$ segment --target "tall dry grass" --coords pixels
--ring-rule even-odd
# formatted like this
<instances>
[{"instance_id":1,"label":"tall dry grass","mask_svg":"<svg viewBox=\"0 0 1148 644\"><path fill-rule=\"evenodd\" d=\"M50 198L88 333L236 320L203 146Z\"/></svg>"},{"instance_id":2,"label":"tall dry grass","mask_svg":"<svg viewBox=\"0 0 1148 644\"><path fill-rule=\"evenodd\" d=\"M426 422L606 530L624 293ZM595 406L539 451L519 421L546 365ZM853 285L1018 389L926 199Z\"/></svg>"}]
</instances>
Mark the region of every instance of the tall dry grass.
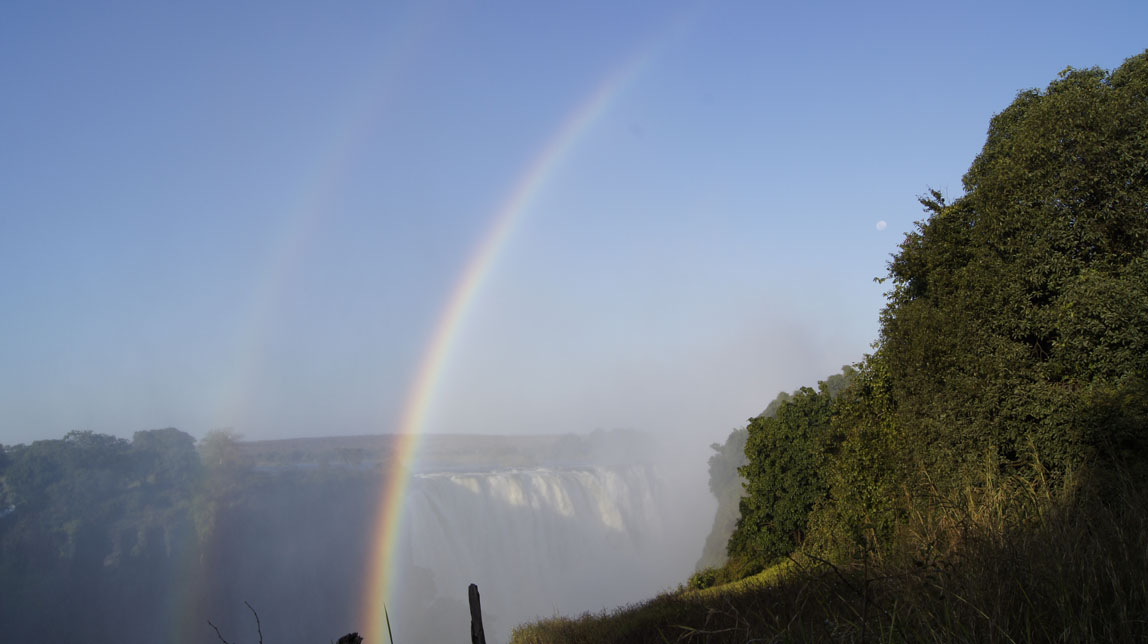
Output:
<instances>
[{"instance_id":1,"label":"tall dry grass","mask_svg":"<svg viewBox=\"0 0 1148 644\"><path fill-rule=\"evenodd\" d=\"M728 592L695 593L679 588L642 604L573 619L558 617L518 627L511 638L514 644L632 642L971 642L982 643L1061 642L1148 642L1148 492L1128 473L1105 471L1103 484L1074 481L1053 485L1042 477L992 476L946 496L932 489L920 494L890 548L876 549L847 563L831 562L812 553L798 554L774 584L763 587L731 585Z\"/></svg>"}]
</instances>

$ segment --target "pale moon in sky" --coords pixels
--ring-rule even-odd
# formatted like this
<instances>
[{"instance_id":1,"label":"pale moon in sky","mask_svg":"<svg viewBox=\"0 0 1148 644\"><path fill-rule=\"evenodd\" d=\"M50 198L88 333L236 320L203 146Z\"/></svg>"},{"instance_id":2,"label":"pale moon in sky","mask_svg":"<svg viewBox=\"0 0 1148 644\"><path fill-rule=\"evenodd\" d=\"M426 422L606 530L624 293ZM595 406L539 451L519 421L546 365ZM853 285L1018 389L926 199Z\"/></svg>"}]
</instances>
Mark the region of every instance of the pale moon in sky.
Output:
<instances>
[{"instance_id":1,"label":"pale moon in sky","mask_svg":"<svg viewBox=\"0 0 1148 644\"><path fill-rule=\"evenodd\" d=\"M876 224L876 228L878 231L882 231L886 229L887 225L887 222L883 220L879 220Z\"/></svg>"}]
</instances>

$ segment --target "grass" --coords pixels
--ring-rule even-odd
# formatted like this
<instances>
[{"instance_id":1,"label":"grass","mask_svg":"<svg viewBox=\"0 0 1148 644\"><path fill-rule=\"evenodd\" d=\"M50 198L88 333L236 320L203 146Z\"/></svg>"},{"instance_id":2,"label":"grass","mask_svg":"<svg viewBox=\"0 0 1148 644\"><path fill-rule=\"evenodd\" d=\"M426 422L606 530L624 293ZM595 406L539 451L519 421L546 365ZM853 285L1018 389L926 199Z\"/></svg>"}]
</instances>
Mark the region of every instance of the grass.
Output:
<instances>
[{"instance_id":1,"label":"grass","mask_svg":"<svg viewBox=\"0 0 1148 644\"><path fill-rule=\"evenodd\" d=\"M686 589L678 591L679 596L688 599L696 599L705 601L719 598L726 595L737 595L764 588L775 586L783 582L787 576L793 573L796 569L794 561L783 561L763 571L739 580L703 589Z\"/></svg>"},{"instance_id":2,"label":"grass","mask_svg":"<svg viewBox=\"0 0 1148 644\"><path fill-rule=\"evenodd\" d=\"M1148 642L1148 493L1130 484L1115 494L1078 493L1057 496L1038 486L983 484L946 499L934 499L927 512L913 514L888 555L837 565L810 555L795 555L790 561L743 580L702 590L677 589L640 604L574 618L558 617L516 627L511 640L513 644L720 642L980 642L992 643L1053 642Z\"/></svg>"}]
</instances>

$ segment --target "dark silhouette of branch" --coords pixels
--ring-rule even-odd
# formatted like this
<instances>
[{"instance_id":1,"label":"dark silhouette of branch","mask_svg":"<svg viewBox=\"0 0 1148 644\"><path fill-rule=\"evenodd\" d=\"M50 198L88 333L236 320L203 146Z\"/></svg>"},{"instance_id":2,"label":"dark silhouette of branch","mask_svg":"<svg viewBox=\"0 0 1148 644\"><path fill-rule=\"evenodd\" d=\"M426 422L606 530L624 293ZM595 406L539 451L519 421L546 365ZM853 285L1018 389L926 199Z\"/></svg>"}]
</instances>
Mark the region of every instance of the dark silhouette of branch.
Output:
<instances>
[{"instance_id":1,"label":"dark silhouette of branch","mask_svg":"<svg viewBox=\"0 0 1148 644\"><path fill-rule=\"evenodd\" d=\"M338 640L338 644L362 644L363 638L356 632L345 635ZM259 644L263 644L263 640L261 626L261 621L256 610L249 602L244 601L245 606L249 609L255 618L259 640ZM234 644L223 637L218 627L208 619L207 624L213 628L218 638L222 644ZM389 616L387 617L388 635L390 629ZM393 642L393 636L391 640Z\"/></svg>"},{"instance_id":2,"label":"dark silhouette of branch","mask_svg":"<svg viewBox=\"0 0 1148 644\"><path fill-rule=\"evenodd\" d=\"M216 626L208 619L207 622L215 631L220 641L224 644L232 644L223 638L217 626Z\"/></svg>"},{"instance_id":3,"label":"dark silhouette of branch","mask_svg":"<svg viewBox=\"0 0 1148 644\"><path fill-rule=\"evenodd\" d=\"M386 622L387 630L390 644L394 644L393 636L391 631L391 627L388 614L384 603L383 605L384 609L384 614Z\"/></svg>"},{"instance_id":4,"label":"dark silhouette of branch","mask_svg":"<svg viewBox=\"0 0 1148 644\"><path fill-rule=\"evenodd\" d=\"M255 617L259 639L259 644L263 644L260 619L255 609L246 601L243 602L249 609ZM208 619L207 622L214 630L219 640L224 644L232 644L223 637L218 627Z\"/></svg>"},{"instance_id":5,"label":"dark silhouette of branch","mask_svg":"<svg viewBox=\"0 0 1148 644\"><path fill-rule=\"evenodd\" d=\"M259 644L263 644L260 619L257 613L250 603L244 601L245 605L250 609L254 616L257 624L257 630L259 638Z\"/></svg>"}]
</instances>

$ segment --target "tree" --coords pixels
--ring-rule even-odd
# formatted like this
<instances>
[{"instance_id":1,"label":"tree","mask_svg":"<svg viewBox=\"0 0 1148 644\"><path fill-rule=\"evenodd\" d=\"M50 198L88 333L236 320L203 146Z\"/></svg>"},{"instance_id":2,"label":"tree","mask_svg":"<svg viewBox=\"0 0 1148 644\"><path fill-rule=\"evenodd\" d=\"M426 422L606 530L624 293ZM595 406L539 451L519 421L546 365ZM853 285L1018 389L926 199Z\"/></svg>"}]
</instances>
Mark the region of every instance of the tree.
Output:
<instances>
[{"instance_id":1,"label":"tree","mask_svg":"<svg viewBox=\"0 0 1148 644\"><path fill-rule=\"evenodd\" d=\"M746 453L748 431L745 427L732 430L724 443L715 443L710 446L714 452L708 460L709 488L718 503L713 525L704 545L703 553L696 565L697 570L724 565L727 559L727 547L740 515L740 502L746 492L746 480L739 470L748 464ZM843 391L855 373L853 367L847 365L842 367L842 371L827 378L825 384L830 397L834 397ZM781 406L792 398L793 394L783 391L778 394L757 417L748 420L751 424L757 419L774 418Z\"/></svg>"},{"instance_id":2,"label":"tree","mask_svg":"<svg viewBox=\"0 0 1148 644\"><path fill-rule=\"evenodd\" d=\"M6 484L15 503L19 506L25 505L37 508L47 503L49 498L49 488L63 478L68 468L64 442L60 440L44 440L34 442L18 451L6 473Z\"/></svg>"},{"instance_id":3,"label":"tree","mask_svg":"<svg viewBox=\"0 0 1148 644\"><path fill-rule=\"evenodd\" d=\"M133 435L132 450L136 456L139 476L149 484L163 486L186 487L198 479L202 466L199 456L195 448L195 439L188 434L173 428L138 431Z\"/></svg>"},{"instance_id":4,"label":"tree","mask_svg":"<svg viewBox=\"0 0 1148 644\"><path fill-rule=\"evenodd\" d=\"M1148 58L1147 51L1112 71L1067 69L1044 90L1027 90L991 121L986 143L964 178L964 194L951 201L935 190L920 198L927 215L905 239L889 264L890 289L878 341L851 383L826 381L815 391L806 387L778 407L775 417L751 420L745 448L748 463L739 470L748 483L728 552L766 565L800 547L835 559L892 550L913 532L899 529L912 519L934 527L952 520L953 499L986 498L995 517L1024 523L1007 490L1042 490L1045 499L1070 498L1084 481L1115 499L1105 473L1148 472ZM930 552L935 543L917 543Z\"/></svg>"},{"instance_id":5,"label":"tree","mask_svg":"<svg viewBox=\"0 0 1148 644\"><path fill-rule=\"evenodd\" d=\"M239 443L242 436L229 428L209 431L200 442L199 449L205 470L204 483L192 503L192 517L201 544L213 535L222 512L237 504L243 487L244 478L248 471L240 450Z\"/></svg>"},{"instance_id":6,"label":"tree","mask_svg":"<svg viewBox=\"0 0 1148 644\"><path fill-rule=\"evenodd\" d=\"M1110 438L1093 418L1089 400L1108 395L1148 375L1148 127L1148 52L1129 59L1115 71L1067 69L1043 91L1027 90L991 121L985 146L963 179L965 194L949 204L937 191L921 199L930 216L908 235L888 267L893 287L882 317L880 348L889 371L890 393L902 441L927 446L921 464L937 477L957 477L973 463L994 457L1008 471L1037 465L1064 472L1077 466Z\"/></svg>"},{"instance_id":7,"label":"tree","mask_svg":"<svg viewBox=\"0 0 1148 644\"><path fill-rule=\"evenodd\" d=\"M242 456L238 446L243 436L229 428L213 430L207 433L201 441L199 446L204 465L209 468L220 469L234 469L240 467L242 463Z\"/></svg>"},{"instance_id":8,"label":"tree","mask_svg":"<svg viewBox=\"0 0 1148 644\"><path fill-rule=\"evenodd\" d=\"M745 447L747 464L738 469L745 480L745 495L740 501L740 515L728 546L729 553L765 566L790 553L804 542L810 513L827 495L826 465L841 441L832 421L836 413L835 400L848 386L856 373L852 367L844 367L842 373L818 383L818 391L805 386L784 399L779 396L776 408L771 404L773 414L750 419Z\"/></svg>"}]
</instances>

